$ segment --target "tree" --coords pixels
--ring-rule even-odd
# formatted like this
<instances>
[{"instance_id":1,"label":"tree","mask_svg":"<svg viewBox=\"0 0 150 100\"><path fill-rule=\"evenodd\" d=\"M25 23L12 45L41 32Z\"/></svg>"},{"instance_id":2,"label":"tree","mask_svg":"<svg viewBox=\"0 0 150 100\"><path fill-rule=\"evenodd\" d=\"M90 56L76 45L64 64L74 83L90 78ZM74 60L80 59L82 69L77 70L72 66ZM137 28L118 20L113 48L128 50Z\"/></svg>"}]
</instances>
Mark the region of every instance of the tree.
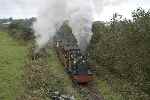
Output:
<instances>
[{"instance_id":1,"label":"tree","mask_svg":"<svg viewBox=\"0 0 150 100\"><path fill-rule=\"evenodd\" d=\"M23 20L24 19L20 20L13 20L9 26L8 28L9 30L10 35L15 38L24 40L27 41L25 40L30 40L34 39L34 33L31 27L32 23L33 23L32 20L33 19L27 19Z\"/></svg>"},{"instance_id":2,"label":"tree","mask_svg":"<svg viewBox=\"0 0 150 100\"><path fill-rule=\"evenodd\" d=\"M149 59L150 59L150 30L150 10L147 11L141 8L138 8L138 9L132 12L133 20L122 19L122 17L118 14L114 14L109 26L104 25L100 23L94 23L92 28L93 34L91 42L89 48L89 52L91 56L92 59L101 66L101 70L103 68L107 69L110 73L120 79L124 79L128 81L130 83L134 85L146 93L150 95L150 88L148 83L150 83L150 66L149 68L150 63Z\"/></svg>"}]
</instances>

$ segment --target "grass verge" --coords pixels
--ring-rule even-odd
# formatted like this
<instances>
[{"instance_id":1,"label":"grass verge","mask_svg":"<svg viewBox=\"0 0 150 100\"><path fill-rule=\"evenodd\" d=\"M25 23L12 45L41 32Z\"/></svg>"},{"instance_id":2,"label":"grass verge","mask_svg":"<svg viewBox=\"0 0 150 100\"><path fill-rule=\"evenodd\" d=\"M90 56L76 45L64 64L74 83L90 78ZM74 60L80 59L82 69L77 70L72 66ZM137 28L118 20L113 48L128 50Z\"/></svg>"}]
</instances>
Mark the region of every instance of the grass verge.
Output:
<instances>
[{"instance_id":1,"label":"grass verge","mask_svg":"<svg viewBox=\"0 0 150 100\"><path fill-rule=\"evenodd\" d=\"M19 44L11 38L8 34L4 32L0 32L0 100L15 100L17 96L17 95L22 93L24 89L23 90L22 83L23 67L25 63L26 55L26 51L27 53L26 47Z\"/></svg>"}]
</instances>

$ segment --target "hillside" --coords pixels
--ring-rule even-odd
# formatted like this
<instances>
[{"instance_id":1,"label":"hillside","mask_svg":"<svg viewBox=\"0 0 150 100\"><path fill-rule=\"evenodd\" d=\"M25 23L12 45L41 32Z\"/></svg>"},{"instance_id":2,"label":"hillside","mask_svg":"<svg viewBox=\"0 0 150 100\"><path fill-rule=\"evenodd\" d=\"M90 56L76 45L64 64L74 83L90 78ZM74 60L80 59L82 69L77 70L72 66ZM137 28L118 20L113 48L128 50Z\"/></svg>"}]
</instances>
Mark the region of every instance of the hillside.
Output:
<instances>
[{"instance_id":1,"label":"hillside","mask_svg":"<svg viewBox=\"0 0 150 100\"><path fill-rule=\"evenodd\" d=\"M32 98L28 97L30 95L36 95L35 91L37 91L37 95L42 92L38 92L38 89L44 86L44 84L47 85L45 89L53 91L53 92L58 91L63 94L66 94L71 96L73 95L80 100L81 97L73 87L73 85L67 74L65 73L64 68L60 63L56 55L54 50L49 48L48 51L48 55L46 58L40 59L33 61L30 59L30 55L27 57L30 51L30 46L24 46L17 41L13 40L7 33L1 32L0 35L0 70L0 100L16 100L16 98L20 100L20 98L25 100L29 100L29 98L32 100ZM42 98L47 99L44 97L50 97L48 96L43 96L48 92L44 92ZM32 76L33 78L30 77Z\"/></svg>"},{"instance_id":2,"label":"hillside","mask_svg":"<svg viewBox=\"0 0 150 100\"><path fill-rule=\"evenodd\" d=\"M15 100L16 96L21 93L24 89L24 87L22 87L22 78L23 72L25 61L27 57L26 56L27 51L26 47L19 44L15 41L10 38L7 33L1 32L0 33L0 100Z\"/></svg>"}]
</instances>

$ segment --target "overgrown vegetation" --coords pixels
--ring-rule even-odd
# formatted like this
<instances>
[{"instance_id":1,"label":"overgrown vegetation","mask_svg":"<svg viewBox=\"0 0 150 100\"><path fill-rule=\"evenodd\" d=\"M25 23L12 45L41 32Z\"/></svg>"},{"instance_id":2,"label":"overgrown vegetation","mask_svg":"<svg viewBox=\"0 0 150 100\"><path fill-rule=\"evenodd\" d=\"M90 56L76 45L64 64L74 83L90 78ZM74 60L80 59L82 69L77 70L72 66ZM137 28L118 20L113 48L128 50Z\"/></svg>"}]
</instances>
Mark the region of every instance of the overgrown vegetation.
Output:
<instances>
[{"instance_id":1,"label":"overgrown vegetation","mask_svg":"<svg viewBox=\"0 0 150 100\"><path fill-rule=\"evenodd\" d=\"M59 30L57 30L57 34L55 35L54 40L56 39L57 40L62 40L67 43L68 42L74 44L72 45L77 44L77 41L75 37L72 32L72 30L67 21L65 21L62 26L61 26Z\"/></svg>"},{"instance_id":2,"label":"overgrown vegetation","mask_svg":"<svg viewBox=\"0 0 150 100\"><path fill-rule=\"evenodd\" d=\"M10 21L10 25L9 23L8 28L9 33L13 38L26 41L33 40L34 38L34 33L32 27L32 25L35 20L35 18L30 18L32 19L22 19L14 20Z\"/></svg>"},{"instance_id":3,"label":"overgrown vegetation","mask_svg":"<svg viewBox=\"0 0 150 100\"><path fill-rule=\"evenodd\" d=\"M112 19L111 22L106 24L101 22L94 22L92 30L94 34L92 38L91 43L89 47L89 52L92 60L96 62L100 67L98 67L97 72L98 77L101 78L106 75L105 79L110 81L112 86L113 86L113 82L119 86L117 86L113 87L120 93L122 94L125 93L129 94L124 96L127 98L124 100L145 100L149 98L148 95L150 96L150 66L149 68L150 62L149 60L150 58L150 10L147 11L141 8L139 8L131 13L133 18L132 20L122 19L122 16L118 14L114 14ZM104 70L109 73L104 73L100 70ZM118 85L121 84L118 82L122 82L125 84ZM135 89L131 89L131 87L133 88ZM128 95L132 95L132 97L130 96ZM104 74L99 74L102 73Z\"/></svg>"}]
</instances>

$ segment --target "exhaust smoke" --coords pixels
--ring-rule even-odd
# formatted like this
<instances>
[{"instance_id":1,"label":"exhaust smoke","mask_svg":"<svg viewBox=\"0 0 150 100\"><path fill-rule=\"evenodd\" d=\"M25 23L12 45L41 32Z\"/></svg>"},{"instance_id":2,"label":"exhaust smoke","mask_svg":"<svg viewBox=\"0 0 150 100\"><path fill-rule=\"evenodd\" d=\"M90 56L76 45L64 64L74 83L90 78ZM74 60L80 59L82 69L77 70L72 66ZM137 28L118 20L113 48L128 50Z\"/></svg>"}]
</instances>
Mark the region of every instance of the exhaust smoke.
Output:
<instances>
[{"instance_id":1,"label":"exhaust smoke","mask_svg":"<svg viewBox=\"0 0 150 100\"><path fill-rule=\"evenodd\" d=\"M73 31L73 33L77 40L80 48L84 51L89 43L90 40L92 35L91 29L93 20L94 20L94 16L99 16L103 10L105 6L112 5L117 5L121 3L122 1L126 1L124 0L82 0L45 0L40 2L44 2L45 3L41 3L40 8L37 10L39 11L38 15L37 20L34 24L33 27L35 31L36 40L37 46L38 44L38 49L43 48L49 41L52 42L52 39L56 32L56 30L60 28L64 21L68 20L71 27Z\"/></svg>"}]
</instances>

